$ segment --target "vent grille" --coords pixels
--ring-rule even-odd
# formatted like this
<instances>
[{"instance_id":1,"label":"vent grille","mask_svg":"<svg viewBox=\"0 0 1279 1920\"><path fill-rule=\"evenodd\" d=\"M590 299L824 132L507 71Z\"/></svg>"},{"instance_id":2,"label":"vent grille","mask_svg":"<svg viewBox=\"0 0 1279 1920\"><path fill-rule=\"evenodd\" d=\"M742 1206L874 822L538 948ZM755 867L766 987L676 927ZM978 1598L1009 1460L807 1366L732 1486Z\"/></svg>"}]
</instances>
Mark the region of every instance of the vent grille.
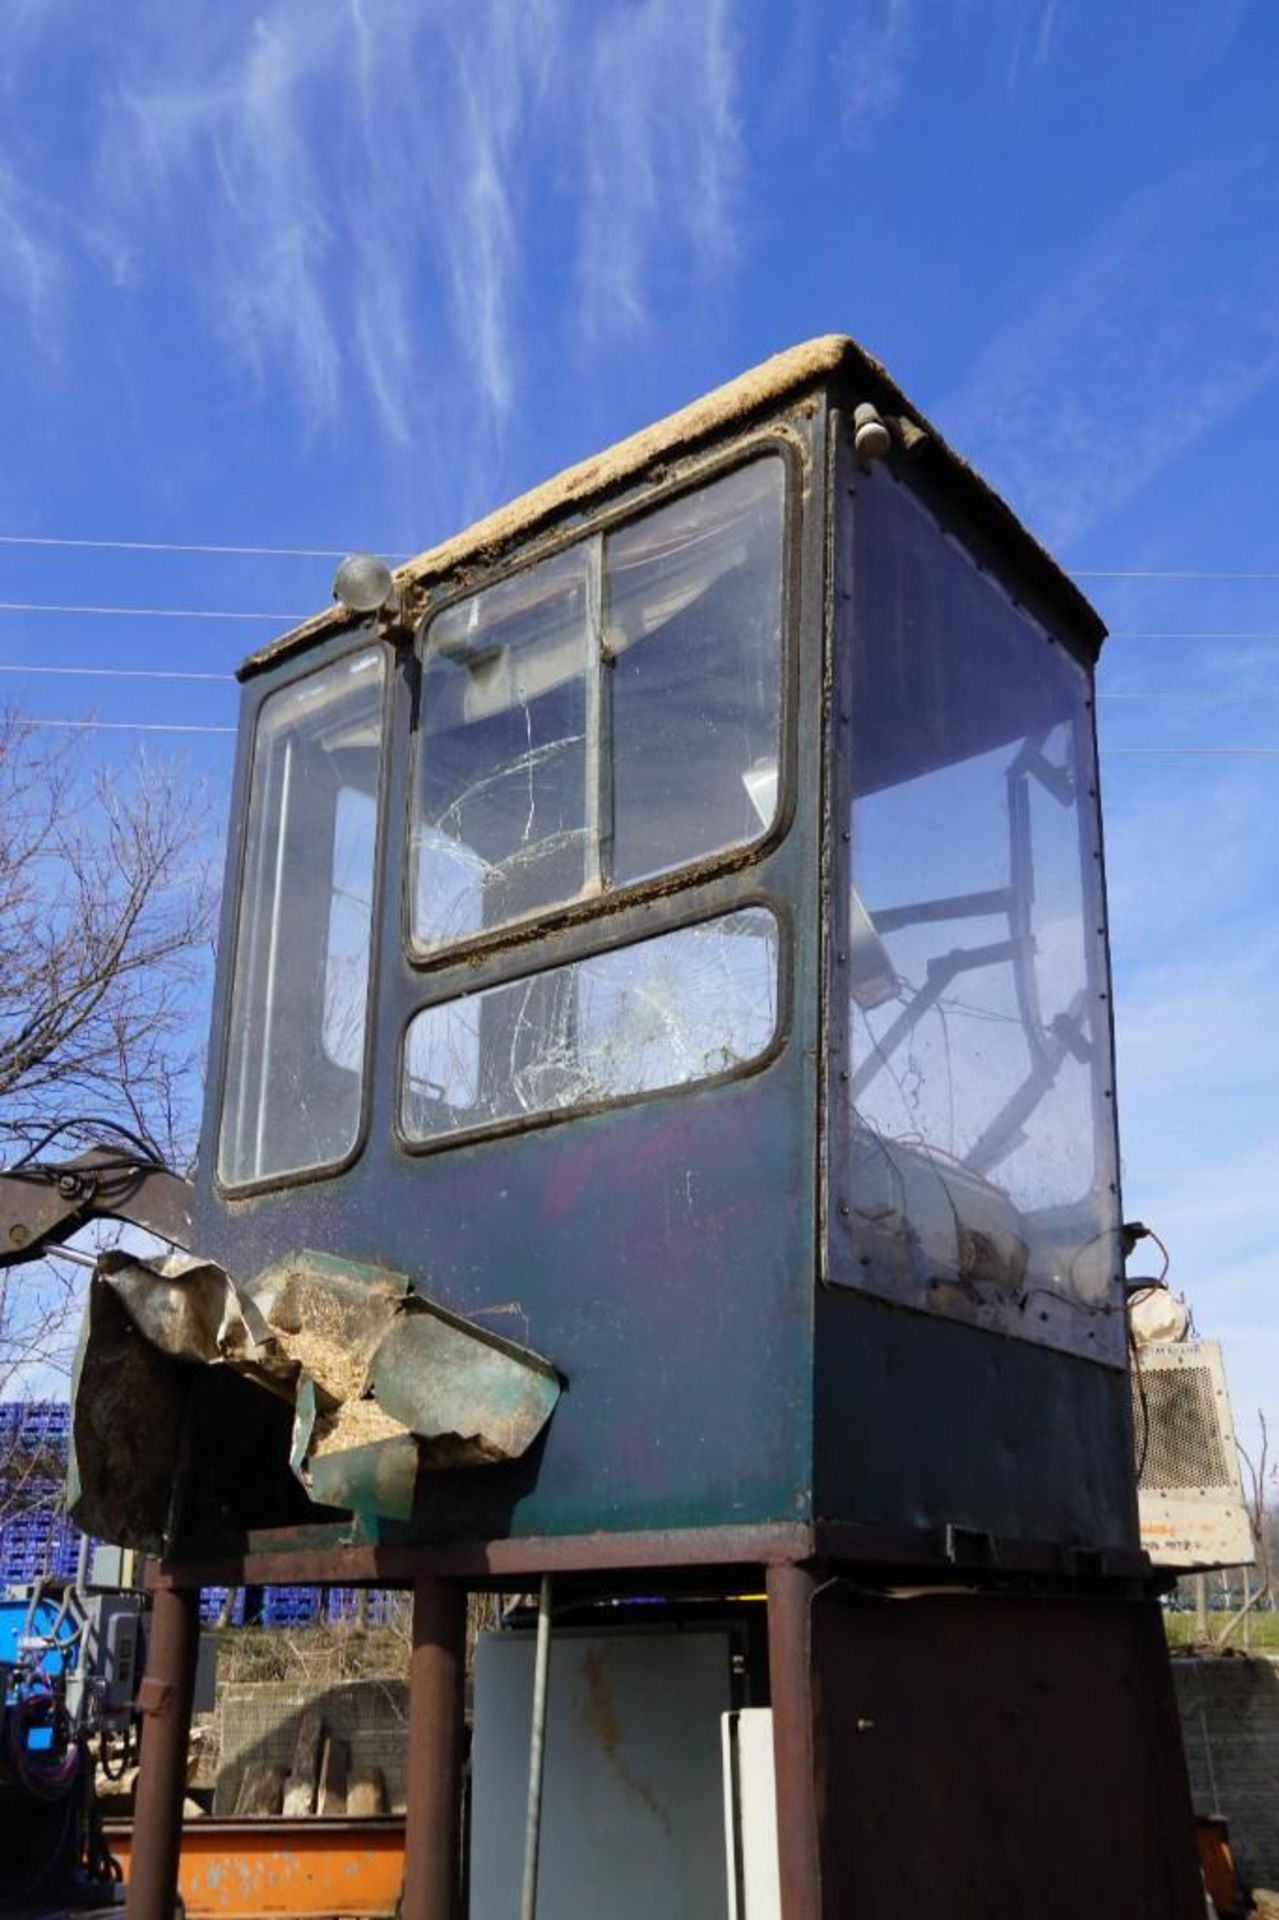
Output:
<instances>
[{"instance_id":1,"label":"vent grille","mask_svg":"<svg viewBox=\"0 0 1279 1920\"><path fill-rule=\"evenodd\" d=\"M1206 1365L1151 1366L1148 1362L1132 1369L1133 1423L1140 1489L1182 1490L1235 1487L1235 1475L1223 1444L1213 1371Z\"/></svg>"}]
</instances>

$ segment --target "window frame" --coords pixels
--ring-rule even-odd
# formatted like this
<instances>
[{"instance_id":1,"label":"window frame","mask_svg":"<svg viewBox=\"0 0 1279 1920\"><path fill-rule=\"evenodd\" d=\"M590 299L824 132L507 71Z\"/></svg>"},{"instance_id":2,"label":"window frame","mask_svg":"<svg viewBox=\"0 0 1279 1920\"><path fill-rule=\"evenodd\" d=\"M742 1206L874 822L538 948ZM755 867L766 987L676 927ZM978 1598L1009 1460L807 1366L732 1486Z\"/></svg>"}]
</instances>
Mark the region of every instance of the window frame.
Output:
<instances>
[{"instance_id":1,"label":"window frame","mask_svg":"<svg viewBox=\"0 0 1279 1920\"><path fill-rule=\"evenodd\" d=\"M381 984L381 935L390 776L390 746L398 676L396 650L372 620L337 635L334 650L318 660L300 656L287 671L265 683L253 709L244 747L242 784L232 803L238 806L233 868L233 903L227 943L230 955L218 1042L218 1071L212 1161L212 1189L222 1198L237 1201L280 1189L292 1189L342 1174L360 1158L369 1138ZM237 967L245 914L245 894L252 796L263 712L272 698L363 653L378 653L382 662L381 710L370 926L369 978L366 997L358 1124L350 1147L342 1156L300 1169L275 1173L250 1181L229 1183L222 1175L222 1139L230 1065Z\"/></svg>"},{"instance_id":2,"label":"window frame","mask_svg":"<svg viewBox=\"0 0 1279 1920\"><path fill-rule=\"evenodd\" d=\"M414 973L425 974L464 963L473 964L545 934L589 924L592 919L738 871L769 856L788 834L796 808L796 745L802 496L805 449L785 422L775 422L725 448L680 465L676 473L641 495L634 493L543 539L534 539L502 563L477 571L428 600L414 631L412 649L413 703L401 880L401 940L403 953ZM426 637L433 622L449 609L572 549L606 537L765 457L779 458L782 474L778 689L778 793L774 818L755 838L664 872L531 912L510 922L427 948L415 938L413 920L416 873L411 851L416 820ZM587 684L588 704L596 699L598 668ZM599 756L587 749L588 786ZM597 580L604 569L592 567ZM598 871L598 851L591 859Z\"/></svg>"},{"instance_id":3,"label":"window frame","mask_svg":"<svg viewBox=\"0 0 1279 1920\"><path fill-rule=\"evenodd\" d=\"M588 944L575 943L572 951L477 984L469 992L453 989L421 1001L405 1013L396 1043L392 1135L397 1150L415 1158L478 1142L536 1132L568 1122L716 1089L752 1078L769 1068L785 1049L793 1029L795 932L790 902L760 886L728 900L689 902L689 911L657 927L637 933L632 929ZM750 908L765 910L775 921L777 944L777 985L776 1020L767 1046L753 1058L716 1073L662 1087L588 1101L558 1109L521 1114L458 1129L421 1140L404 1132L403 1090L407 1068L410 1029L418 1016L434 1007L445 1006L594 959L606 953L632 949L651 941L732 915Z\"/></svg>"}]
</instances>

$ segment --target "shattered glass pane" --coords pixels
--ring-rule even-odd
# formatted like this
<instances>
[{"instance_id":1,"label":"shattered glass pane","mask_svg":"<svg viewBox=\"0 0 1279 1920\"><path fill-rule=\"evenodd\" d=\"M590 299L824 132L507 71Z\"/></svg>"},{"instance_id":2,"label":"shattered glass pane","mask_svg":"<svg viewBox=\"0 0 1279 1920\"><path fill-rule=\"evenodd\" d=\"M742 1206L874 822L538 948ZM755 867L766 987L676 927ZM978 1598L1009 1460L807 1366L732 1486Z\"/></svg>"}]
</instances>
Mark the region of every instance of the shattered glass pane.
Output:
<instances>
[{"instance_id":1,"label":"shattered glass pane","mask_svg":"<svg viewBox=\"0 0 1279 1920\"><path fill-rule=\"evenodd\" d=\"M421 1141L654 1092L722 1075L760 1058L776 1031L778 1000L778 928L771 911L752 907L420 1011L408 1029L402 1095L402 1126L407 1138Z\"/></svg>"},{"instance_id":2,"label":"shattered glass pane","mask_svg":"<svg viewBox=\"0 0 1279 1920\"><path fill-rule=\"evenodd\" d=\"M576 548L448 608L431 624L424 665L414 835L413 932L418 944L433 949L579 897L587 882L587 671L594 654L589 617L588 552Z\"/></svg>"},{"instance_id":3,"label":"shattered glass pane","mask_svg":"<svg viewBox=\"0 0 1279 1920\"><path fill-rule=\"evenodd\" d=\"M372 938L372 914L386 667L381 648L359 653L268 695L260 710L254 744L219 1153L219 1177L234 1186L335 1164L350 1152L359 1134Z\"/></svg>"},{"instance_id":4,"label":"shattered glass pane","mask_svg":"<svg viewBox=\"0 0 1279 1920\"><path fill-rule=\"evenodd\" d=\"M622 885L671 871L760 838L776 813L781 697L784 467L770 454L603 536L597 535L444 609L429 625L424 651L413 842L412 935L418 951L434 952Z\"/></svg>"}]
</instances>

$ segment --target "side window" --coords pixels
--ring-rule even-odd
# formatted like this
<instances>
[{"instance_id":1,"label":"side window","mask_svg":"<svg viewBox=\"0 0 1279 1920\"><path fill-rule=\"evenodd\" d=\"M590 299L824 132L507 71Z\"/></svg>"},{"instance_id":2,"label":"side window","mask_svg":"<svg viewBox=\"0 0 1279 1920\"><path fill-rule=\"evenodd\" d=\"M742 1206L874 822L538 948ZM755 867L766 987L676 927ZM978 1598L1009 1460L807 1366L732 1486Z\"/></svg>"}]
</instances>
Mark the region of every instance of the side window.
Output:
<instances>
[{"instance_id":1,"label":"side window","mask_svg":"<svg viewBox=\"0 0 1279 1920\"><path fill-rule=\"evenodd\" d=\"M777 921L767 908L751 907L422 1010L410 1023L405 1048L400 1127L408 1139L419 1143L666 1090L722 1075L761 1058L773 1040L778 1020L779 944Z\"/></svg>"},{"instance_id":2,"label":"side window","mask_svg":"<svg viewBox=\"0 0 1279 1920\"><path fill-rule=\"evenodd\" d=\"M342 1162L357 1142L362 1114L364 1046L370 980L377 807L382 751L386 671L383 650L369 649L279 690L263 701L255 737L229 1021L229 1041L219 1148L219 1176L234 1187Z\"/></svg>"},{"instance_id":3,"label":"side window","mask_svg":"<svg viewBox=\"0 0 1279 1920\"><path fill-rule=\"evenodd\" d=\"M425 635L413 831L412 938L418 951L438 952L473 937L751 843L771 824L776 808L781 696L784 467L770 454L607 535L597 536L441 611Z\"/></svg>"},{"instance_id":4,"label":"side window","mask_svg":"<svg viewBox=\"0 0 1279 1920\"><path fill-rule=\"evenodd\" d=\"M1117 1251L1107 986L1096 875L1099 840L1087 675L887 475L859 487L858 551L864 553L853 652L849 918L847 950L849 1057L839 1092L845 1100L843 1163L833 1171L842 1220L856 1239L845 1258L858 1283L902 1302L1098 1352L1123 1334L1111 1311Z\"/></svg>"}]
</instances>

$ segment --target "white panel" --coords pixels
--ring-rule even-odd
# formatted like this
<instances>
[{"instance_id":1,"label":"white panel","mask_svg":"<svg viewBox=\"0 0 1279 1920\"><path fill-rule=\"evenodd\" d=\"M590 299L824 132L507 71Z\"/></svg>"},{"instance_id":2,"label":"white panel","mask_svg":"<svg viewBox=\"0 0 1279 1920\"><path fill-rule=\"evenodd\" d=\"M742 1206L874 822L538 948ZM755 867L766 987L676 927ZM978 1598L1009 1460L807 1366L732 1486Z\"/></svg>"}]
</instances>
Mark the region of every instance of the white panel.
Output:
<instances>
[{"instance_id":1,"label":"white panel","mask_svg":"<svg viewBox=\"0 0 1279 1920\"><path fill-rule=\"evenodd\" d=\"M771 1708L757 1708L728 1713L723 1718L723 1749L726 1824L729 1861L729 1920L781 1920L781 1905Z\"/></svg>"},{"instance_id":2,"label":"white panel","mask_svg":"<svg viewBox=\"0 0 1279 1920\"><path fill-rule=\"evenodd\" d=\"M1141 1542L1156 1566L1187 1570L1252 1565L1256 1554L1242 1484L1220 1346L1214 1341L1138 1344L1134 1356L1132 1378Z\"/></svg>"},{"instance_id":3,"label":"white panel","mask_svg":"<svg viewBox=\"0 0 1279 1920\"><path fill-rule=\"evenodd\" d=\"M720 1720L731 1705L731 1638L720 1630L591 1633L569 1629L554 1634L551 1653L538 1914L546 1920L728 1920L721 1777ZM481 1635L475 1654L469 1920L517 1920L520 1899L533 1667L533 1638L521 1631Z\"/></svg>"}]
</instances>

